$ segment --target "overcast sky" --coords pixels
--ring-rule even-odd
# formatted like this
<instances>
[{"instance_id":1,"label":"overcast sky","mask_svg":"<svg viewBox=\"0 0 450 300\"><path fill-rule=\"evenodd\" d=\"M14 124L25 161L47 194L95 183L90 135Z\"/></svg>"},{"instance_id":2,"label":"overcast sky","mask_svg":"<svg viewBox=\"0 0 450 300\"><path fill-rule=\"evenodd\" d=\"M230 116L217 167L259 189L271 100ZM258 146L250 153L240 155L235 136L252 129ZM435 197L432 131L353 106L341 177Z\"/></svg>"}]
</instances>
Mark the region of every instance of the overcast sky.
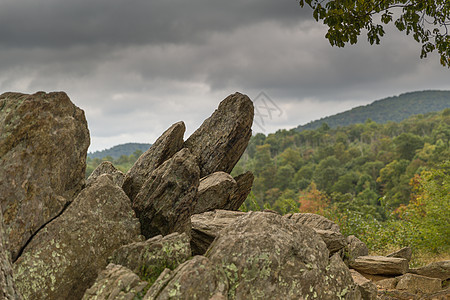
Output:
<instances>
[{"instance_id":1,"label":"overcast sky","mask_svg":"<svg viewBox=\"0 0 450 300\"><path fill-rule=\"evenodd\" d=\"M363 35L357 45L340 48L331 47L324 37L326 30L323 25L313 22L310 8L300 8L296 0L242 0L238 1L194 0L0 0L0 93L11 91L29 93L40 91L65 91L74 103L85 111L91 134L91 151L100 150L125 142L152 142L170 125L180 120L185 121L187 128L185 139L208 117L226 96L237 91L246 94L255 101L256 107L265 103L274 109L271 117L257 118L258 123L253 126L254 132L270 133L282 128L289 129L301 124L382 98L410 91L429 89L450 90L450 70L439 65L437 57L433 55L424 60L420 60L420 45L402 33L389 29L380 46L370 46Z\"/></svg>"}]
</instances>

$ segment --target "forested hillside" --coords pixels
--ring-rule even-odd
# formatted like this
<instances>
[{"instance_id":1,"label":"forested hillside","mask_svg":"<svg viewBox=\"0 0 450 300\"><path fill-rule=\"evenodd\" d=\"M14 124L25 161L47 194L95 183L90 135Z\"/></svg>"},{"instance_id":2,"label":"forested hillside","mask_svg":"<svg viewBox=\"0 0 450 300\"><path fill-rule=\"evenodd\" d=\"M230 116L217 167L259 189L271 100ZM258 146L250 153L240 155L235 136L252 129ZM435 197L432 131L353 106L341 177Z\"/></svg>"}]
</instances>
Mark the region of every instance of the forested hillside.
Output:
<instances>
[{"instance_id":1,"label":"forested hillside","mask_svg":"<svg viewBox=\"0 0 450 300\"><path fill-rule=\"evenodd\" d=\"M127 143L125 144L117 145L108 149L107 149L100 151L96 151L92 153L88 153L88 157L93 159L94 158L102 158L110 156L114 159L116 159L122 156L122 155L129 156L131 155L137 150L144 152L151 146L151 144L143 143Z\"/></svg>"},{"instance_id":2,"label":"forested hillside","mask_svg":"<svg viewBox=\"0 0 450 300\"><path fill-rule=\"evenodd\" d=\"M440 111L446 108L450 108L450 91L418 91L403 94L396 96L378 100L368 105L356 107L352 109L338 114L313 121L305 125L298 126L296 130L300 131L310 129L316 129L320 127L322 123L326 123L332 128L336 128L339 126L345 126L358 123L363 123L369 118L378 123L386 123L389 121L399 122L413 115L431 112Z\"/></svg>"},{"instance_id":3,"label":"forested hillside","mask_svg":"<svg viewBox=\"0 0 450 300\"><path fill-rule=\"evenodd\" d=\"M235 175L249 170L253 172L255 177L252 193L242 209L258 210L264 208L272 209L284 214L291 212L310 212L322 214L338 222L347 234L355 234L364 240L373 250L390 244L399 246L404 245L422 246L436 250L443 245L440 250L447 249L450 242L450 232L447 225L450 220L449 210L450 204L449 178L450 174L450 108L440 112L414 116L399 123L389 122L385 124L379 124L369 120L362 124L358 124L332 129L326 124L315 130L305 130L301 132L294 130L281 130L267 136L260 134L253 136L246 151L233 171ZM431 243L419 229L430 230L440 238ZM426 219L430 223L426 226L418 224ZM415 218L416 223L411 223L411 218ZM434 214L426 209L433 209ZM430 201L424 204L419 201Z\"/></svg>"}]
</instances>

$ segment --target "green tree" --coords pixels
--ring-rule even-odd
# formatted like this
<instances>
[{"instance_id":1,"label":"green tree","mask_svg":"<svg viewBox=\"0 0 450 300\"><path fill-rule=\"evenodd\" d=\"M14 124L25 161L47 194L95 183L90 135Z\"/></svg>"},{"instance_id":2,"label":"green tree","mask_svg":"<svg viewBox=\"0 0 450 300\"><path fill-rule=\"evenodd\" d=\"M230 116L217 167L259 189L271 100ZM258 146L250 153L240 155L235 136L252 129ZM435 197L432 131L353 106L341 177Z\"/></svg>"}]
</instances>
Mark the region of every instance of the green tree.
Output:
<instances>
[{"instance_id":1,"label":"green tree","mask_svg":"<svg viewBox=\"0 0 450 300\"><path fill-rule=\"evenodd\" d=\"M323 20L324 24L328 26L326 37L332 46L344 47L347 43L356 44L362 30L366 30L369 44L379 44L381 37L385 35L384 25L394 23L398 30L405 31L407 35L411 34L416 41L422 44L421 58L426 57L429 52L437 51L440 56L440 63L450 68L450 38L448 34L448 26L450 26L450 4L448 0L425 1L421 0L388 0L358 1L332 0L328 1L314 0L298 0L302 7L306 4L313 9L313 16L316 21Z\"/></svg>"}]
</instances>

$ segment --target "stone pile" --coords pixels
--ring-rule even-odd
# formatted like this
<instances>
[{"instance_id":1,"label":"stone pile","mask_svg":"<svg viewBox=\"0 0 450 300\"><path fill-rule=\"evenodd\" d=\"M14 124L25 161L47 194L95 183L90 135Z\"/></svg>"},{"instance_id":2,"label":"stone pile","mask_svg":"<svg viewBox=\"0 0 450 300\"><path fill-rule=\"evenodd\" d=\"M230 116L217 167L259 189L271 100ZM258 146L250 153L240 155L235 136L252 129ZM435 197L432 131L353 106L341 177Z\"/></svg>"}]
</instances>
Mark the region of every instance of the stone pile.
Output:
<instances>
[{"instance_id":1,"label":"stone pile","mask_svg":"<svg viewBox=\"0 0 450 300\"><path fill-rule=\"evenodd\" d=\"M83 111L72 104L65 93L39 93L31 95L4 93L0 98L0 299L268 299L375 299L384 290L425 295L447 292L440 290L442 281L448 280L448 262L407 271L411 252L405 249L388 257L369 257L367 247L354 236L344 237L337 225L325 218L314 214L291 214L283 216L271 211L245 213L237 211L250 192L254 176L249 172L233 177L229 174L247 147L254 115L252 100L237 92L223 100L216 111L184 142L185 126L183 122L174 123L136 162L125 175L108 162L102 163L85 182L84 173L89 134ZM384 279L374 283L369 276L377 276Z\"/></svg>"}]
</instances>

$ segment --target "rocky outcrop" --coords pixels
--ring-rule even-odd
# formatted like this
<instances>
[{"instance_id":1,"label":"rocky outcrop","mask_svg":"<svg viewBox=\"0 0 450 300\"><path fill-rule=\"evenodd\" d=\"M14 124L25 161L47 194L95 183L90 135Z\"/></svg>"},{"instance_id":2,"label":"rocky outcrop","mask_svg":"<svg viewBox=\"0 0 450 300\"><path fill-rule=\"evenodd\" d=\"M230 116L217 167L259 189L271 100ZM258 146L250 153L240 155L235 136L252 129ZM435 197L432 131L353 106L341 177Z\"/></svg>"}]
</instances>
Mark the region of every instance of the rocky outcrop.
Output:
<instances>
[{"instance_id":1,"label":"rocky outcrop","mask_svg":"<svg viewBox=\"0 0 450 300\"><path fill-rule=\"evenodd\" d=\"M412 254L412 249L409 247L405 247L399 250L394 252L387 255L386 256L386 257L390 257L403 258L407 260L408 262L411 260Z\"/></svg>"},{"instance_id":2,"label":"rocky outcrop","mask_svg":"<svg viewBox=\"0 0 450 300\"><path fill-rule=\"evenodd\" d=\"M355 259L361 256L367 256L368 254L368 249L366 245L355 236L351 235L347 237L347 254L348 258L350 261Z\"/></svg>"},{"instance_id":3,"label":"rocky outcrop","mask_svg":"<svg viewBox=\"0 0 450 300\"><path fill-rule=\"evenodd\" d=\"M156 283L149 290L143 299L156 299L210 299L213 297L224 297L221 299L227 299L226 297L228 290L228 281L224 271L220 265L213 264L210 260L202 256L195 256L195 257L179 266L172 272L167 270L161 274Z\"/></svg>"},{"instance_id":4,"label":"rocky outcrop","mask_svg":"<svg viewBox=\"0 0 450 300\"><path fill-rule=\"evenodd\" d=\"M235 211L239 209L243 203L244 203L251 191L254 179L254 175L248 170L246 173L239 175L234 178L237 184L237 187L234 193L231 197L227 204L223 209L227 210L231 210Z\"/></svg>"},{"instance_id":5,"label":"rocky outcrop","mask_svg":"<svg viewBox=\"0 0 450 300\"><path fill-rule=\"evenodd\" d=\"M87 290L82 299L85 300L89 300L93 299L100 300L127 299L142 299L145 289L149 285L147 281L140 280L140 277L127 268L119 265L109 264L99 275L94 284L94 285Z\"/></svg>"},{"instance_id":6,"label":"rocky outcrop","mask_svg":"<svg viewBox=\"0 0 450 300\"><path fill-rule=\"evenodd\" d=\"M199 214L207 211L211 211L217 209L223 209L229 205L230 198L234 193L237 187L236 181L229 174L220 171L211 174L201 179L198 188L198 192L195 200L194 201L195 205L192 214Z\"/></svg>"},{"instance_id":7,"label":"rocky outcrop","mask_svg":"<svg viewBox=\"0 0 450 300\"><path fill-rule=\"evenodd\" d=\"M191 237L192 235L191 244L192 250L195 255L203 255L206 251L217 235L221 230L233 222L238 218L245 215L247 213L242 212L222 210L214 210L216 211L207 212L200 214L193 215L191 218L191 226L192 224Z\"/></svg>"},{"instance_id":8,"label":"rocky outcrop","mask_svg":"<svg viewBox=\"0 0 450 300\"><path fill-rule=\"evenodd\" d=\"M109 175L101 175L90 186L83 190L65 211L37 234L26 247L23 253L14 265L15 277L17 287L25 299L80 299L87 288L91 286L97 277L98 271L104 269L107 265L107 259L115 249L121 246L138 240L140 232L139 223L130 205L129 199L120 187L114 183Z\"/></svg>"},{"instance_id":9,"label":"rocky outcrop","mask_svg":"<svg viewBox=\"0 0 450 300\"><path fill-rule=\"evenodd\" d=\"M438 278L442 280L446 280L450 279L450 260L446 260L448 261L434 262L429 264L425 266L418 268L409 270L410 273L416 274L433 278Z\"/></svg>"},{"instance_id":10,"label":"rocky outcrop","mask_svg":"<svg viewBox=\"0 0 450 300\"><path fill-rule=\"evenodd\" d=\"M332 255L345 248L347 245L346 239L341 233L330 230L326 230L314 229L321 237L327 246L328 249L330 253L330 255Z\"/></svg>"},{"instance_id":11,"label":"rocky outcrop","mask_svg":"<svg viewBox=\"0 0 450 300\"><path fill-rule=\"evenodd\" d=\"M165 235L175 232L190 232L190 219L199 183L199 175L200 171L195 158L188 149L184 148L175 154L175 155L153 171L143 185L140 192L136 196L132 204L133 208L141 223L142 234L147 238L149 238L160 234Z\"/></svg>"},{"instance_id":12,"label":"rocky outcrop","mask_svg":"<svg viewBox=\"0 0 450 300\"><path fill-rule=\"evenodd\" d=\"M174 233L163 237L160 235L143 242L137 242L122 246L114 252L109 260L111 263L121 265L126 267L143 278L157 278L165 268L173 269L191 257L190 238L185 234Z\"/></svg>"},{"instance_id":13,"label":"rocky outcrop","mask_svg":"<svg viewBox=\"0 0 450 300\"><path fill-rule=\"evenodd\" d=\"M348 269L339 257L335 255L330 258L325 244L311 228L297 224L276 214L259 212L251 212L237 219L219 233L205 255L215 264L223 267L229 283L228 299L246 299L250 298L267 299L275 299L281 296L288 299L314 298L321 299L335 299L341 297L345 299L359 299L360 295L354 284Z\"/></svg>"},{"instance_id":14,"label":"rocky outcrop","mask_svg":"<svg viewBox=\"0 0 450 300\"><path fill-rule=\"evenodd\" d=\"M377 287L373 282L366 278L355 270L350 270L353 279L355 283L358 287L361 294L362 299L365 300L376 300L377 298Z\"/></svg>"},{"instance_id":15,"label":"rocky outcrop","mask_svg":"<svg viewBox=\"0 0 450 300\"><path fill-rule=\"evenodd\" d=\"M13 274L13 270L11 265L11 261L8 249L6 247L6 242L4 233L3 222L3 216L0 208L0 299L13 300L17 300L22 299L18 292L16 290Z\"/></svg>"},{"instance_id":16,"label":"rocky outcrop","mask_svg":"<svg viewBox=\"0 0 450 300\"><path fill-rule=\"evenodd\" d=\"M335 232L340 233L340 229L339 226L330 220L322 216L316 214L308 213L295 213L293 214L286 214L284 217L289 219L293 221L298 224L304 225L310 227L314 229L325 230L330 230Z\"/></svg>"},{"instance_id":17,"label":"rocky outcrop","mask_svg":"<svg viewBox=\"0 0 450 300\"><path fill-rule=\"evenodd\" d=\"M223 171L229 174L247 147L251 134L251 127L253 122L254 110L252 101L245 95L238 93L229 96L220 103L218 109L186 140L185 145L198 159L201 178L218 171Z\"/></svg>"},{"instance_id":18,"label":"rocky outcrop","mask_svg":"<svg viewBox=\"0 0 450 300\"><path fill-rule=\"evenodd\" d=\"M89 185L97 179L100 175L107 174L111 175L112 179L114 183L121 187L124 181L124 175L121 171L116 169L112 163L108 161L104 161L99 165L97 167L91 174L87 180L86 184Z\"/></svg>"},{"instance_id":19,"label":"rocky outcrop","mask_svg":"<svg viewBox=\"0 0 450 300\"><path fill-rule=\"evenodd\" d=\"M387 257L379 256L361 256L350 262L350 267L360 272L368 274L393 275L401 275L406 273L408 269L408 260L401 258Z\"/></svg>"},{"instance_id":20,"label":"rocky outcrop","mask_svg":"<svg viewBox=\"0 0 450 300\"><path fill-rule=\"evenodd\" d=\"M32 95L28 95L16 93L3 93L0 97L0 201L9 242L8 246L14 260L30 238L34 234L45 224L58 215L82 188L84 181L87 149L90 142L89 133L84 112L73 104L65 93L61 92L47 94L42 91Z\"/></svg>"},{"instance_id":21,"label":"rocky outcrop","mask_svg":"<svg viewBox=\"0 0 450 300\"><path fill-rule=\"evenodd\" d=\"M139 192L144 184L150 176L152 172L181 149L183 146L183 137L185 130L185 125L182 121L174 124L164 132L148 150L143 154L139 158L133 166L127 173L123 185L123 189L132 201Z\"/></svg>"}]
</instances>

